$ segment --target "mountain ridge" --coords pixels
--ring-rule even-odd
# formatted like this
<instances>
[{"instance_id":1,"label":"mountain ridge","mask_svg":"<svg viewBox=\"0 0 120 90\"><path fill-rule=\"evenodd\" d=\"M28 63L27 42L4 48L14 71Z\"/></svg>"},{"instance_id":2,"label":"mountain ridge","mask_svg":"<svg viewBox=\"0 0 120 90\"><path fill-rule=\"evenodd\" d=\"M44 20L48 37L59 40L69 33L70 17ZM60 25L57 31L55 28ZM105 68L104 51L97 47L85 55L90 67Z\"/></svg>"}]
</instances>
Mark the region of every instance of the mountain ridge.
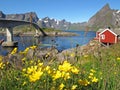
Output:
<instances>
[{"instance_id":1,"label":"mountain ridge","mask_svg":"<svg viewBox=\"0 0 120 90\"><path fill-rule=\"evenodd\" d=\"M85 30L86 28L89 29L94 30L98 30L100 28L112 27L113 28L120 28L120 10L111 9L109 4L108 3L105 5L91 17L90 18L87 22L83 22L73 23L66 21L65 19L61 20L57 20L53 18L46 17L42 18L38 18L37 14L34 12L29 12L22 14L4 14L1 10L0 13L0 18L10 19L21 20L25 20L30 21L30 15L32 15L32 21L36 23L42 28L51 28L63 30Z\"/></svg>"},{"instance_id":2,"label":"mountain ridge","mask_svg":"<svg viewBox=\"0 0 120 90\"><path fill-rule=\"evenodd\" d=\"M91 27L95 29L104 28L110 27L115 28L120 26L120 18L119 20L120 16L120 12L117 12L120 10L117 10L111 9L109 4L108 3L104 6L95 14L89 19L87 24L90 28Z\"/></svg>"},{"instance_id":3,"label":"mountain ridge","mask_svg":"<svg viewBox=\"0 0 120 90\"><path fill-rule=\"evenodd\" d=\"M6 19L21 20L30 21L30 15L32 15L32 21L36 23L42 28L51 28L63 30L74 29L78 28L76 29L83 29L86 24L86 22L82 23L73 23L69 22L64 19L63 20L59 20L52 18L52 19L48 17L40 18L42 19L38 18L38 17L36 13L34 12L29 12L22 14L4 14L1 10L0 13L0 20L2 18Z\"/></svg>"}]
</instances>

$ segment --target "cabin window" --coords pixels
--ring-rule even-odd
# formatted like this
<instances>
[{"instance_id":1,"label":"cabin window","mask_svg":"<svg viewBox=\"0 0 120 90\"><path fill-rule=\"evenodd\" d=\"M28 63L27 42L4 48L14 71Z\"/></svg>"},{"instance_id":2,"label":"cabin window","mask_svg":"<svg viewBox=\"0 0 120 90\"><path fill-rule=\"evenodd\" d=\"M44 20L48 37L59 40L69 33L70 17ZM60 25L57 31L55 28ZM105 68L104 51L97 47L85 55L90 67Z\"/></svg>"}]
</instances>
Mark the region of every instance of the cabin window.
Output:
<instances>
[{"instance_id":1,"label":"cabin window","mask_svg":"<svg viewBox=\"0 0 120 90\"><path fill-rule=\"evenodd\" d=\"M105 35L103 34L101 35L101 39L105 40L103 39L105 39Z\"/></svg>"}]
</instances>

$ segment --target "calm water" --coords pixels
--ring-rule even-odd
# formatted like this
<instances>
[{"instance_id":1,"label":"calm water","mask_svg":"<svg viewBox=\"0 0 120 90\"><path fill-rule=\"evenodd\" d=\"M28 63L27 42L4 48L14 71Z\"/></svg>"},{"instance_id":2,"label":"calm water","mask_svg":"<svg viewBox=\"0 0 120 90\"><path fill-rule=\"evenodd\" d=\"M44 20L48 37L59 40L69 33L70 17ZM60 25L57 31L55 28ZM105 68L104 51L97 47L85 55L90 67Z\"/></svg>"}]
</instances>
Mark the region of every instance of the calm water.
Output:
<instances>
[{"instance_id":1,"label":"calm water","mask_svg":"<svg viewBox=\"0 0 120 90\"><path fill-rule=\"evenodd\" d=\"M95 37L95 32L91 31L86 33L86 35L84 31L71 30L66 32L73 32L78 34L78 36L62 37L64 36L54 37L46 37L34 38L30 36L18 37L14 37L14 40L17 41L18 41L18 48L19 52L21 50L23 50L27 47L31 45L37 45L35 44L39 45L40 48L44 48L54 46L60 51L71 48L76 47L77 44L81 45L85 45L86 44L92 39ZM2 47L0 45L0 55L6 55L14 48L10 48L6 47L8 48ZM4 36L0 36L0 39L6 39L6 37Z\"/></svg>"}]
</instances>

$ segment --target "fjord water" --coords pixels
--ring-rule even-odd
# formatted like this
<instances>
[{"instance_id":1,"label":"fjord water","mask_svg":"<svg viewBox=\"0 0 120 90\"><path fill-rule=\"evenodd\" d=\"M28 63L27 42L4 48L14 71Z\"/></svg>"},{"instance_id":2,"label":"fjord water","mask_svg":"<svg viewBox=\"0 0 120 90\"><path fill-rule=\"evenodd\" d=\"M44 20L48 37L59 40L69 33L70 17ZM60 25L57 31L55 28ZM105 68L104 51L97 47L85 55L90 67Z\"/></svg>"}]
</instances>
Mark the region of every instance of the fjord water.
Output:
<instances>
[{"instance_id":1,"label":"fjord water","mask_svg":"<svg viewBox=\"0 0 120 90\"><path fill-rule=\"evenodd\" d=\"M21 51L25 49L27 47L33 45L39 45L40 48L44 48L53 46L55 47L60 51L67 49L76 47L76 45L81 45L79 46L85 45L91 40L95 37L95 32L93 31L86 32L78 30L68 30L65 32L70 32L79 34L76 36L56 36L52 37L52 36L43 37L35 38L31 36L30 36L14 37L14 40L17 41L18 41L18 50ZM0 55L7 55L13 48L8 47L4 47L0 46ZM4 36L0 36L0 40L2 39L6 39L6 37Z\"/></svg>"}]
</instances>

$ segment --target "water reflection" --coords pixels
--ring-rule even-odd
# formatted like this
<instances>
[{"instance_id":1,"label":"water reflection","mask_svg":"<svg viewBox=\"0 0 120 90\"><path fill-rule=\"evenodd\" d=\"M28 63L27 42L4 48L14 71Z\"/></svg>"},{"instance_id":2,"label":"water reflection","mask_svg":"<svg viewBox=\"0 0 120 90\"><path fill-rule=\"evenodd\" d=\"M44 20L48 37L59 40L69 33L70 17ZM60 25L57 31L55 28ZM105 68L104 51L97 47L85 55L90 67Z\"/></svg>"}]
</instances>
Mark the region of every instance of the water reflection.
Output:
<instances>
[{"instance_id":1,"label":"water reflection","mask_svg":"<svg viewBox=\"0 0 120 90\"><path fill-rule=\"evenodd\" d=\"M79 34L79 36L69 36L71 37L67 36L68 37L62 36L54 37L50 37L46 36L48 37L43 37L35 38L32 36L19 36L21 37L16 36L14 37L14 41L18 41L18 51L24 50L25 48L32 45L36 45L40 47L40 48L44 48L53 46L55 47L60 51L71 48L76 47L76 45L81 45L79 46L87 44L94 36L95 38L95 32L88 32L85 37L84 34L86 32L82 31L69 31L72 32ZM0 46L0 54L2 55L6 55L14 48L9 49L11 48L4 48ZM4 36L0 36L0 39L5 38L7 37Z\"/></svg>"}]
</instances>

